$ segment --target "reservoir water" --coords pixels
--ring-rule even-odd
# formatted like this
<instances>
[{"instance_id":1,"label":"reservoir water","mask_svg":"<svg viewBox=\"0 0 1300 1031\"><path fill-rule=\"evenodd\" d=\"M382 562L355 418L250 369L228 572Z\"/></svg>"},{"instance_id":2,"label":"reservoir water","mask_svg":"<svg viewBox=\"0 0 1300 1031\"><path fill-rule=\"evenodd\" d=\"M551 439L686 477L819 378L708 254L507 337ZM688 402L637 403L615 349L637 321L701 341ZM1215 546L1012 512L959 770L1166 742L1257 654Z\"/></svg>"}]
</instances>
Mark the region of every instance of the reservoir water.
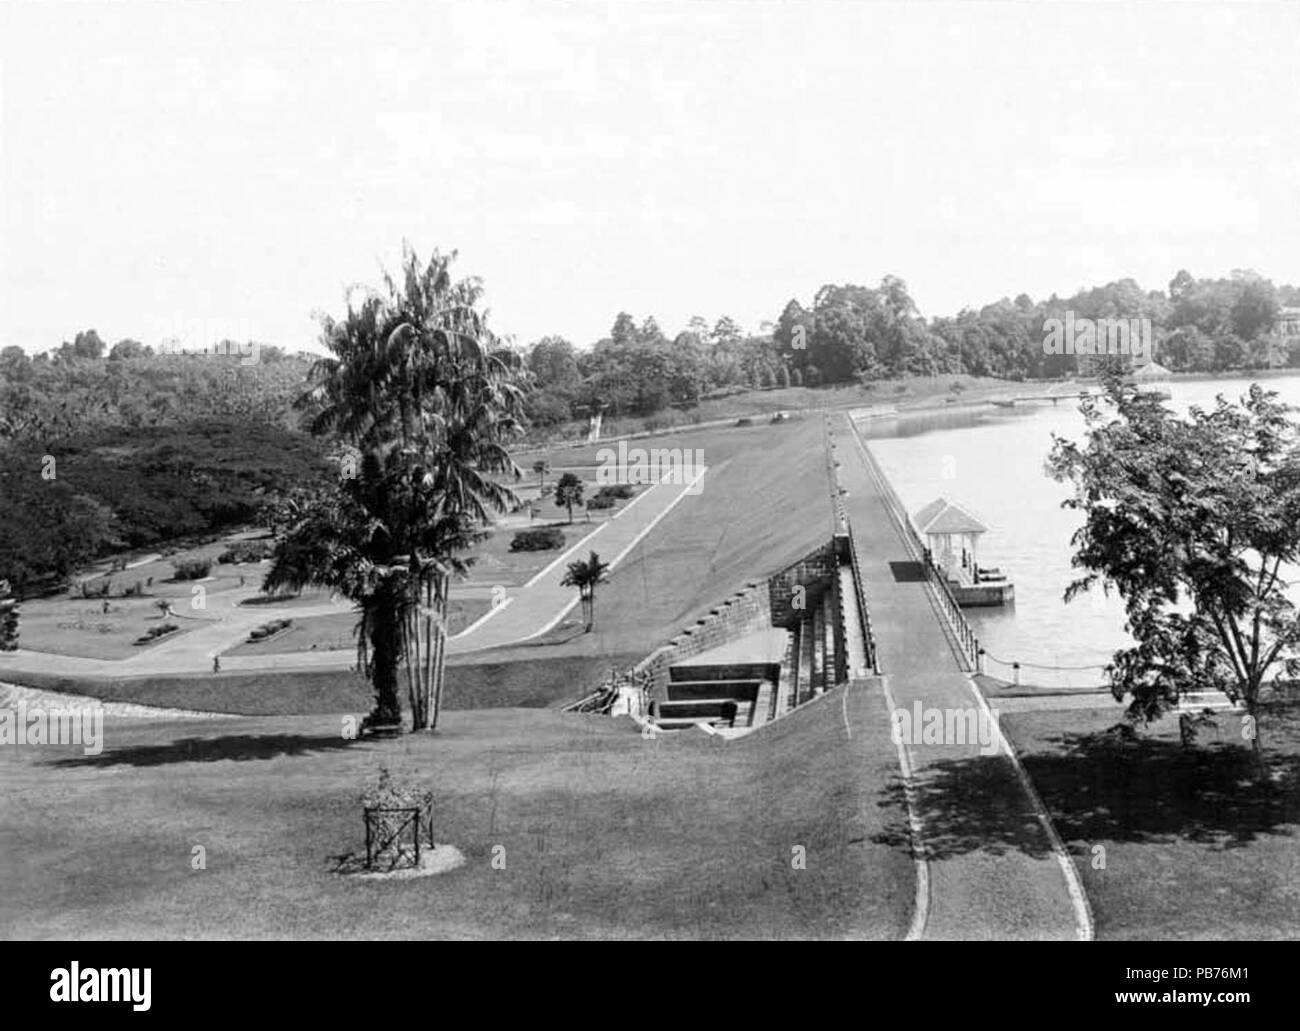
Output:
<instances>
[{"instance_id":1,"label":"reservoir water","mask_svg":"<svg viewBox=\"0 0 1300 1031\"><path fill-rule=\"evenodd\" d=\"M1082 442L1085 427L1076 399L1005 408L986 406L919 413L859 421L859 427L904 504L912 514L941 495L964 506L991 528L978 544L980 565L999 568L1015 584L1015 604L1002 608L972 608L964 610L988 655L987 673L1012 680L1011 661L1021 662L1023 682L1048 686L1083 686L1103 683L1102 668L1116 649L1128 645L1121 600L1094 590L1067 605L1062 598L1067 585L1082 573L1071 565L1071 537L1082 521L1082 514L1061 507L1071 488L1049 478L1044 469L1054 434ZM1182 414L1193 404L1209 409L1220 392L1234 402L1247 392L1253 379L1175 381L1169 406ZM1300 374L1261 379L1283 402L1300 407ZM1024 393L1043 393L1026 383Z\"/></svg>"}]
</instances>

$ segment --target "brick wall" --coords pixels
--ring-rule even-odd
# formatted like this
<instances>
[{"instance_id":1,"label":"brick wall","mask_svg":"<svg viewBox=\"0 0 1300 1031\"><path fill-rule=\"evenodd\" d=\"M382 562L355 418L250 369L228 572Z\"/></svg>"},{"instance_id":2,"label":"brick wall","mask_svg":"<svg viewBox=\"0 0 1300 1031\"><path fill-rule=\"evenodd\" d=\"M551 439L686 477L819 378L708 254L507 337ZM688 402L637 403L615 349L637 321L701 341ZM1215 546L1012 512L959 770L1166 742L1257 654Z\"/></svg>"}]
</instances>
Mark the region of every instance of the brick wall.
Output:
<instances>
[{"instance_id":1,"label":"brick wall","mask_svg":"<svg viewBox=\"0 0 1300 1031\"><path fill-rule=\"evenodd\" d=\"M638 663L636 671L650 673L652 697L664 699L669 666L717 647L753 631L773 626L791 627L814 607L825 592L835 588L837 563L834 542L830 541L765 580L753 581L712 609L692 625L681 630L666 644ZM797 586L803 586L804 609L795 608Z\"/></svg>"},{"instance_id":2,"label":"brick wall","mask_svg":"<svg viewBox=\"0 0 1300 1031\"><path fill-rule=\"evenodd\" d=\"M745 634L770 626L770 606L768 582L756 580L712 609L694 624L679 631L668 643L646 657L636 668L638 672L650 671L654 698L666 697L662 686L667 682L669 666L719 646Z\"/></svg>"},{"instance_id":3,"label":"brick wall","mask_svg":"<svg viewBox=\"0 0 1300 1031\"><path fill-rule=\"evenodd\" d=\"M828 542L771 577L769 582L770 620L773 626L789 627L798 622L816 603L823 592L830 588L835 578L837 566L833 543ZM795 607L797 586L803 586L803 611Z\"/></svg>"}]
</instances>

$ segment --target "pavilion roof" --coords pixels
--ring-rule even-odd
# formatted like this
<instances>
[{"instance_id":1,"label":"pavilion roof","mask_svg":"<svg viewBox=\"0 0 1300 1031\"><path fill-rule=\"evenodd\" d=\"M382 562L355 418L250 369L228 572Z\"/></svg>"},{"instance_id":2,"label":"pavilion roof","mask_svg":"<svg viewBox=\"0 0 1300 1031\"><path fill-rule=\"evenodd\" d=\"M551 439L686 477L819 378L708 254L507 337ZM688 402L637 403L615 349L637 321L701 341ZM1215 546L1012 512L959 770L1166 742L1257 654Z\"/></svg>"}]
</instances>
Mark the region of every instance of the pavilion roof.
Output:
<instances>
[{"instance_id":1,"label":"pavilion roof","mask_svg":"<svg viewBox=\"0 0 1300 1031\"><path fill-rule=\"evenodd\" d=\"M988 531L988 527L962 506L944 497L940 497L917 512L913 518L919 532L923 534L931 534L982 533Z\"/></svg>"}]
</instances>

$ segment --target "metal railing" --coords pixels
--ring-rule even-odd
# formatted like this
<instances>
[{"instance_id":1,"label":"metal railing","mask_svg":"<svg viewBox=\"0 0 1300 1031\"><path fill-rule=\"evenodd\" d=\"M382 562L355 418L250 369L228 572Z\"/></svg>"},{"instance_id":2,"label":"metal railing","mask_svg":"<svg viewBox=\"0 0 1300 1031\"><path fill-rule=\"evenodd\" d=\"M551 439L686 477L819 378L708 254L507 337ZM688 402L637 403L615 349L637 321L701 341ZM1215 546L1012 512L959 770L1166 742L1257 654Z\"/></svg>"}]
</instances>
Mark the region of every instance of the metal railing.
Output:
<instances>
[{"instance_id":1,"label":"metal railing","mask_svg":"<svg viewBox=\"0 0 1300 1031\"><path fill-rule=\"evenodd\" d=\"M878 651L871 623L870 614L866 601L863 578L859 562L857 547L853 535L852 527L846 518L844 523L848 536L852 574L859 614L860 623L866 650L866 660L875 675L880 675Z\"/></svg>"},{"instance_id":2,"label":"metal railing","mask_svg":"<svg viewBox=\"0 0 1300 1031\"><path fill-rule=\"evenodd\" d=\"M825 421L826 433L825 451L831 496L834 531L837 535L843 532L848 538L852 578L859 617L859 628L862 634L867 664L877 676L880 672L878 653L865 592L863 578L851 524L844 504L831 441L830 421L828 416Z\"/></svg>"}]
</instances>

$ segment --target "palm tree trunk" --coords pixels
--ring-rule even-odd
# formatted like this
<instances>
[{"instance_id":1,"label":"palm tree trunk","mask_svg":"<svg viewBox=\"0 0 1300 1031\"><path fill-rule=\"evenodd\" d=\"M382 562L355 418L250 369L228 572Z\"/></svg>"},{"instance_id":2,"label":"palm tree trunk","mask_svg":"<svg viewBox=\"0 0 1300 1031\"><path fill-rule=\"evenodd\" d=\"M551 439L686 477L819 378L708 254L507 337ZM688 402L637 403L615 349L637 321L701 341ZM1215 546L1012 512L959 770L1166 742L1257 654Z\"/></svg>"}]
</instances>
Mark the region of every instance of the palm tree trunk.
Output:
<instances>
[{"instance_id":1,"label":"palm tree trunk","mask_svg":"<svg viewBox=\"0 0 1300 1031\"><path fill-rule=\"evenodd\" d=\"M439 582L437 596L438 614L440 618L437 627L437 643L433 674L434 690L432 704L433 713L431 729L436 729L441 710L445 673L445 663L447 636L446 618L449 595L449 580L444 575Z\"/></svg>"},{"instance_id":2,"label":"palm tree trunk","mask_svg":"<svg viewBox=\"0 0 1300 1031\"><path fill-rule=\"evenodd\" d=\"M435 632L437 609L435 601L439 590L437 586L438 574L434 574L434 579L426 581L424 588L425 615L423 631L424 649L420 674L423 716L419 729L424 730L432 729L434 718L432 681L437 643Z\"/></svg>"},{"instance_id":3,"label":"palm tree trunk","mask_svg":"<svg viewBox=\"0 0 1300 1031\"><path fill-rule=\"evenodd\" d=\"M396 605L385 599L379 602L381 609L376 614L371 634L371 661L372 683L375 693L375 719L380 723L401 722L400 700L398 693L398 667L401 649L401 627Z\"/></svg>"},{"instance_id":4,"label":"palm tree trunk","mask_svg":"<svg viewBox=\"0 0 1300 1031\"><path fill-rule=\"evenodd\" d=\"M415 638L413 623L413 617L408 614L402 623L402 630L403 650L409 659L405 665L405 669L408 691L408 699L410 704L413 722L413 729L418 729L420 707L416 681L410 659L413 654L418 655L418 642Z\"/></svg>"}]
</instances>

